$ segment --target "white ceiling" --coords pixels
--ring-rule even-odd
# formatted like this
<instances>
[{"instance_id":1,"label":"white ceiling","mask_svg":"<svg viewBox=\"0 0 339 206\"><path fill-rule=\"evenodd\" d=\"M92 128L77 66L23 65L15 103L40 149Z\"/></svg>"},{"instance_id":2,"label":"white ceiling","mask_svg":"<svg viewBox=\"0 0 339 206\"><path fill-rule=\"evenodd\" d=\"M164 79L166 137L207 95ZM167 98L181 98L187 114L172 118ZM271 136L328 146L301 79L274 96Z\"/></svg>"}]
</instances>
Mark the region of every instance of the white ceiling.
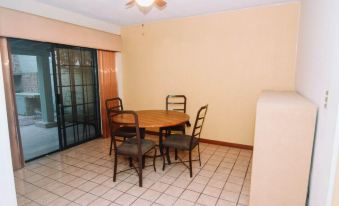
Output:
<instances>
[{"instance_id":1,"label":"white ceiling","mask_svg":"<svg viewBox=\"0 0 339 206\"><path fill-rule=\"evenodd\" d=\"M126 8L125 5L129 0L37 0L37 1L74 12L80 13L86 16L110 22L119 25L126 25L137 24L164 19L168 19L205 14L227 10L244 8L261 5L286 2L290 2L294 0L167 0L167 7L160 11L157 7L153 6L148 13L143 13L138 6L134 6L131 8Z\"/></svg>"},{"instance_id":2,"label":"white ceiling","mask_svg":"<svg viewBox=\"0 0 339 206\"><path fill-rule=\"evenodd\" d=\"M116 34L120 34L120 27L128 25L144 23L154 21L206 14L228 10L240 9L245 8L264 5L299 1L301 0L167 0L167 7L161 10L154 6L150 7L147 12L143 11L136 4L131 8L126 8L125 5L129 0L0 0L0 7L8 8L34 14L45 17L75 24L108 32Z\"/></svg>"}]
</instances>

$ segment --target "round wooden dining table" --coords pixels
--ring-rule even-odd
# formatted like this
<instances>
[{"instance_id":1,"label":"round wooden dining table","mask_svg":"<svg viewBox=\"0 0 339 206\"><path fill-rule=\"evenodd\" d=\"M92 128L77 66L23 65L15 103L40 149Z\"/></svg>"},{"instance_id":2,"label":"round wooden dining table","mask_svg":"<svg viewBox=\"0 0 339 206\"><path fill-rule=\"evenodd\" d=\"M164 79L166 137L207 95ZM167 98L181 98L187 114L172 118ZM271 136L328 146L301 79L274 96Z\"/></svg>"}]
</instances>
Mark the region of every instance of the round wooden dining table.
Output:
<instances>
[{"instance_id":1,"label":"round wooden dining table","mask_svg":"<svg viewBox=\"0 0 339 206\"><path fill-rule=\"evenodd\" d=\"M186 113L176 111L168 110L139 110L141 111L136 111L138 118L139 124L139 128L161 128L179 125L189 121L189 115L185 114ZM132 115L119 114L121 115L117 115L111 119L115 122L119 123L124 124L132 123L134 121Z\"/></svg>"}]
</instances>

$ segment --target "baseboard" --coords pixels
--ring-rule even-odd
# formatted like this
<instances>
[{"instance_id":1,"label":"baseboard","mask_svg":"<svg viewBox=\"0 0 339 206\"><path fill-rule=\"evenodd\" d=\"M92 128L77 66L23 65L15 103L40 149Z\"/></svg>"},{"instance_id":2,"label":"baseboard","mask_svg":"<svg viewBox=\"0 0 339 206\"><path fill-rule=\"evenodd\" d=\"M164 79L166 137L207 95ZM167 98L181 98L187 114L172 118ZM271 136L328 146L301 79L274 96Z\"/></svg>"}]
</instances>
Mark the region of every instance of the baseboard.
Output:
<instances>
[{"instance_id":1,"label":"baseboard","mask_svg":"<svg viewBox=\"0 0 339 206\"><path fill-rule=\"evenodd\" d=\"M233 147L242 149L253 150L253 146L240 144L235 143L231 143L222 141L212 140L208 139L200 138L200 142L205 143L217 145L224 146Z\"/></svg>"},{"instance_id":2,"label":"baseboard","mask_svg":"<svg viewBox=\"0 0 339 206\"><path fill-rule=\"evenodd\" d=\"M240 144L235 143L231 143L227 142L214 140L208 139L200 138L200 142L205 143L217 145L224 146L233 147L242 149L253 150L253 146ZM146 134L153 135L159 136L159 132L151 131L146 130Z\"/></svg>"}]
</instances>

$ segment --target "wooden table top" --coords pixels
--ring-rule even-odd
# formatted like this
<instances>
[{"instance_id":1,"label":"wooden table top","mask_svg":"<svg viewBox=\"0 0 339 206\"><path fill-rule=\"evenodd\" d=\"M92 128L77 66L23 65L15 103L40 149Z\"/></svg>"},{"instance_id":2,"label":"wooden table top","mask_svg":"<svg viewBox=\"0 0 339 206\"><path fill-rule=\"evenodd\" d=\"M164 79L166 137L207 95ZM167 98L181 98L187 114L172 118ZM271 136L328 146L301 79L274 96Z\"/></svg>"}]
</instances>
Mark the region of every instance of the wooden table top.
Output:
<instances>
[{"instance_id":1,"label":"wooden table top","mask_svg":"<svg viewBox=\"0 0 339 206\"><path fill-rule=\"evenodd\" d=\"M186 122L189 121L189 115L185 114L186 113L176 111L156 110L142 110L140 111L135 111L138 115L139 125L140 128L156 128L173 126L181 124ZM125 124L131 123L133 120L131 115L129 115L121 114L121 115L114 116L113 121L120 123Z\"/></svg>"}]
</instances>

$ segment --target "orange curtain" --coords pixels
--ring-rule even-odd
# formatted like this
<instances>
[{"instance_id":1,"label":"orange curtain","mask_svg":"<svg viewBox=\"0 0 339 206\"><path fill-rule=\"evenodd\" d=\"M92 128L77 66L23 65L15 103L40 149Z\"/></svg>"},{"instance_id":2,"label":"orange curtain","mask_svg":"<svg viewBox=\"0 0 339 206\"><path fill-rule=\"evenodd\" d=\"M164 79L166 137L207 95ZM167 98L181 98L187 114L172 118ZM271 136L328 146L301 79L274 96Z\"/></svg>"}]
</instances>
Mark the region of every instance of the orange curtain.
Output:
<instances>
[{"instance_id":1,"label":"orange curtain","mask_svg":"<svg viewBox=\"0 0 339 206\"><path fill-rule=\"evenodd\" d=\"M102 124L102 131L103 137L110 137L110 135L105 104L105 100L110 98L117 97L118 95L117 80L116 75L115 52L108 51L98 50L98 56L99 84L100 100L100 104Z\"/></svg>"}]
</instances>

